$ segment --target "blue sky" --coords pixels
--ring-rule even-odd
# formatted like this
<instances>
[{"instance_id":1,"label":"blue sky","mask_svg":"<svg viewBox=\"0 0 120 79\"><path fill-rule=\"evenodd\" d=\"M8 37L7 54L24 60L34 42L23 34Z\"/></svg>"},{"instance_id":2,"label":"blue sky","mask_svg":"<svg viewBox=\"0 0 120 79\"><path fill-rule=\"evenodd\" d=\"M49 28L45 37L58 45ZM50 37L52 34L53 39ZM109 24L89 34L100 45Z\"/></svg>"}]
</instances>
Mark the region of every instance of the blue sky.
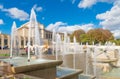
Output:
<instances>
[{"instance_id":1,"label":"blue sky","mask_svg":"<svg viewBox=\"0 0 120 79\"><path fill-rule=\"evenodd\" d=\"M90 29L96 28L100 28L109 29L113 34L114 32L114 36L118 37L120 34L118 27L120 30L119 24L120 21L118 21L120 17L120 15L118 12L120 9L120 4L119 0L0 0L0 29L3 33L8 34L10 34L12 23L14 20L16 23L18 28L19 26L29 21L29 17L31 9L33 7L36 13L38 22L42 23L46 28L46 29L51 31L55 28L57 27L57 31L63 32L65 31L72 32L77 29L82 29L86 31L87 31ZM117 20L116 18L117 16ZM114 23L111 23L112 22Z\"/></svg>"}]
</instances>

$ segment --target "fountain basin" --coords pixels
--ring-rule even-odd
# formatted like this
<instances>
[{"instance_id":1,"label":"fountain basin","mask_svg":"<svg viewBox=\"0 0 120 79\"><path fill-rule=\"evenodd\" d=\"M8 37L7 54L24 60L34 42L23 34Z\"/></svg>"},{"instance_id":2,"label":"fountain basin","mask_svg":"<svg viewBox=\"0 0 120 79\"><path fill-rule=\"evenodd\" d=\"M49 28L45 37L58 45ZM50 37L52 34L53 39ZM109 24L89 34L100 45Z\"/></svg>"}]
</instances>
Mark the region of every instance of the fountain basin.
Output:
<instances>
[{"instance_id":1,"label":"fountain basin","mask_svg":"<svg viewBox=\"0 0 120 79\"><path fill-rule=\"evenodd\" d=\"M58 67L57 70L57 78L55 79L78 79L79 75L79 74L83 72L81 69L74 69L62 67Z\"/></svg>"},{"instance_id":2,"label":"fountain basin","mask_svg":"<svg viewBox=\"0 0 120 79\"><path fill-rule=\"evenodd\" d=\"M12 60L8 59L0 59L1 63L2 62L8 63L12 65L11 68L13 73L15 74L22 73L28 75L37 77L41 78L50 79L55 79L56 77L56 66L60 66L58 65L62 64L62 61L53 60L39 59L31 59L29 63L26 57L16 57L14 58L10 59Z\"/></svg>"},{"instance_id":3,"label":"fountain basin","mask_svg":"<svg viewBox=\"0 0 120 79\"><path fill-rule=\"evenodd\" d=\"M102 58L97 58L96 61L98 63L95 64L94 62L93 65L95 65L103 71L101 72L110 72L112 70L113 66L114 66L118 67L116 66L118 58L117 60L117 58L113 58L109 59L104 58L100 59Z\"/></svg>"},{"instance_id":4,"label":"fountain basin","mask_svg":"<svg viewBox=\"0 0 120 79\"><path fill-rule=\"evenodd\" d=\"M97 58L96 61L99 63L106 63L117 62L118 59L116 58L107 59L105 58L99 58L101 59Z\"/></svg>"},{"instance_id":5,"label":"fountain basin","mask_svg":"<svg viewBox=\"0 0 120 79\"><path fill-rule=\"evenodd\" d=\"M97 77L93 76L84 74L80 74L79 77L79 79L95 79Z\"/></svg>"},{"instance_id":6,"label":"fountain basin","mask_svg":"<svg viewBox=\"0 0 120 79\"><path fill-rule=\"evenodd\" d=\"M120 68L113 68L110 72L104 73L102 75L101 79L120 79L120 73L119 75L120 71Z\"/></svg>"},{"instance_id":7,"label":"fountain basin","mask_svg":"<svg viewBox=\"0 0 120 79\"><path fill-rule=\"evenodd\" d=\"M27 75L23 74L19 74L15 75L14 76L12 75L7 76L4 78L4 77L0 77L0 79L5 79L5 78L8 79L42 79L44 78L40 78Z\"/></svg>"}]
</instances>

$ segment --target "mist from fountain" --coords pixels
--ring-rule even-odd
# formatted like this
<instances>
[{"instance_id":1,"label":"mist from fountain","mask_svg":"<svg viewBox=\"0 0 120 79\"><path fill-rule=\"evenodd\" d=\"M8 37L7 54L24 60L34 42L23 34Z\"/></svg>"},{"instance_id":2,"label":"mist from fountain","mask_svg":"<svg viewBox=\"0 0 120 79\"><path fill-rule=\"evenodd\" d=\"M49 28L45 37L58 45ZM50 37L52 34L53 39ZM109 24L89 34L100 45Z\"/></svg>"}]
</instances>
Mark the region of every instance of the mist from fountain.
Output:
<instances>
[{"instance_id":1,"label":"mist from fountain","mask_svg":"<svg viewBox=\"0 0 120 79\"><path fill-rule=\"evenodd\" d=\"M10 58L14 57L13 56L13 52L15 54L16 52L17 57L19 52L18 46L18 42L17 31L16 23L14 21L11 29L11 41L10 54Z\"/></svg>"}]
</instances>

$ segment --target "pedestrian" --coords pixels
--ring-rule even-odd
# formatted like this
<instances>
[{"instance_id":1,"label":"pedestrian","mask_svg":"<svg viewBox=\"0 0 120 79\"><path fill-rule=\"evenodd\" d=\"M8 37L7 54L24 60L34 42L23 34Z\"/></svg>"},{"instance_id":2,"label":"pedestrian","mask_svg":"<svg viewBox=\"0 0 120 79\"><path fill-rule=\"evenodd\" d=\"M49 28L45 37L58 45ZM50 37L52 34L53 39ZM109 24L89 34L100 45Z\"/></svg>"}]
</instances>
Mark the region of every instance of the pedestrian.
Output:
<instances>
[{"instance_id":1,"label":"pedestrian","mask_svg":"<svg viewBox=\"0 0 120 79\"><path fill-rule=\"evenodd\" d=\"M26 55L28 52L28 47L26 47L25 49Z\"/></svg>"}]
</instances>

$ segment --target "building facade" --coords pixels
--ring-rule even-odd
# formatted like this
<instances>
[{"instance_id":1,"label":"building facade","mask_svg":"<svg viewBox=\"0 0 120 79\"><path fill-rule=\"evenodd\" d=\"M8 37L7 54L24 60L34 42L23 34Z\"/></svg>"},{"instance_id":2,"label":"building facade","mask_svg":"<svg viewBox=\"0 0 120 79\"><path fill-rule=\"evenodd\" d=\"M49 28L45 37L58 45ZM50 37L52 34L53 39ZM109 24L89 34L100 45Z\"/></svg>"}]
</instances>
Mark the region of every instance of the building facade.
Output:
<instances>
[{"instance_id":1,"label":"building facade","mask_svg":"<svg viewBox=\"0 0 120 79\"><path fill-rule=\"evenodd\" d=\"M9 35L0 33L0 49L9 48L10 48L10 36Z\"/></svg>"},{"instance_id":2,"label":"building facade","mask_svg":"<svg viewBox=\"0 0 120 79\"><path fill-rule=\"evenodd\" d=\"M28 40L28 35L29 29L28 31L29 27L28 29L29 22L26 23L20 26L17 30L17 36L19 43L18 41L19 47L19 48L23 48L27 46ZM45 29L44 25L39 23L38 24L40 35L40 39L43 44L47 43L47 44L51 43L52 39L52 32ZM1 32L0 37L0 48L3 48L7 46L9 49L10 47L10 35L2 34ZM33 41L34 35L35 34L32 34L33 33L35 32L33 32L32 30L31 36L31 43L35 42ZM62 39L64 35L63 33L60 33L61 37ZM33 27L32 29L34 29Z\"/></svg>"},{"instance_id":3,"label":"building facade","mask_svg":"<svg viewBox=\"0 0 120 79\"><path fill-rule=\"evenodd\" d=\"M28 37L29 29L28 31L29 27L28 29L29 22L28 22L24 24L17 29L19 42L19 47L22 48L26 47L28 41ZM49 43L47 42L52 40L52 32L45 30L44 25L39 23L38 24L40 35L40 39L42 43ZM31 44L34 43L33 39L34 37L34 33L33 35L34 31L35 30L31 30L32 34L31 32ZM33 27L32 29L34 29Z\"/></svg>"}]
</instances>

